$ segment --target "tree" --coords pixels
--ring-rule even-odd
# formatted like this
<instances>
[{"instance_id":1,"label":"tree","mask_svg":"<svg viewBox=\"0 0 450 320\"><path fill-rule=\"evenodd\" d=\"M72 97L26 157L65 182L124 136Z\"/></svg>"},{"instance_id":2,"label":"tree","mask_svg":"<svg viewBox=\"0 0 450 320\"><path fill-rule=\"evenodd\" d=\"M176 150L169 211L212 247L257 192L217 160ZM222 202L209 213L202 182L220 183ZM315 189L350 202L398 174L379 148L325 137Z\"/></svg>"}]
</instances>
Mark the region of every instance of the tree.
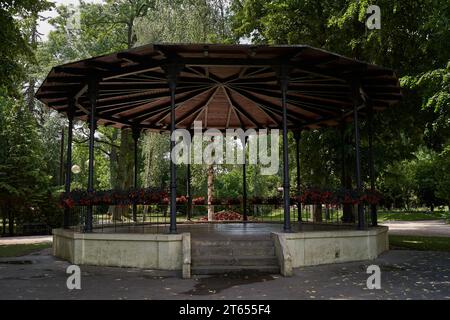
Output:
<instances>
[{"instance_id":1,"label":"tree","mask_svg":"<svg viewBox=\"0 0 450 320\"><path fill-rule=\"evenodd\" d=\"M0 117L2 124L0 131L0 139L2 142L2 154L0 160L0 206L3 213L3 220L7 217L9 226L9 234L15 234L14 225L22 221L32 219L32 215L37 209L39 200L46 197L49 190L50 177L46 174L43 154L44 148L39 138L35 120L23 101L9 98L0 98Z\"/></svg>"},{"instance_id":2,"label":"tree","mask_svg":"<svg viewBox=\"0 0 450 320\"><path fill-rule=\"evenodd\" d=\"M331 16L340 12L344 6L345 1L323 1L319 0L305 1L272 1L250 0L233 0L231 6L231 24L236 40L242 37L246 37L256 44L298 44L296 43L308 44L318 47L327 48L336 31L334 28L328 26L328 22Z\"/></svg>"},{"instance_id":3,"label":"tree","mask_svg":"<svg viewBox=\"0 0 450 320\"><path fill-rule=\"evenodd\" d=\"M39 12L49 9L52 5L51 2L40 0L21 0L19 1L7 0L1 2L0 9L0 24L2 29L0 33L0 66L0 88L4 89L6 93L17 95L20 91L21 81L25 78L24 62L28 60L33 60L34 55L33 48L27 39L23 29L21 27L21 20L31 16L36 17Z\"/></svg>"},{"instance_id":4,"label":"tree","mask_svg":"<svg viewBox=\"0 0 450 320\"><path fill-rule=\"evenodd\" d=\"M135 21L146 14L153 2L149 0L109 1L103 3L92 3L80 2L80 6L61 6L57 8L58 16L50 20L51 24L55 27L55 31L50 32L48 41L40 47L43 57L44 70L55 65L71 61L90 57L130 48L134 46L136 39L133 30ZM107 156L110 162L109 187L115 189L127 189L132 186L134 165L133 158L133 143L130 130L120 130L113 128L102 128L98 130L101 134L97 142L97 148L102 144L103 156ZM111 209L114 211L113 218L118 220L125 212L126 208L119 212L118 207Z\"/></svg>"},{"instance_id":5,"label":"tree","mask_svg":"<svg viewBox=\"0 0 450 320\"><path fill-rule=\"evenodd\" d=\"M352 57L393 68L404 75L414 70L415 73L429 70L430 66L439 67L448 60L450 50L446 44L450 35L448 18L450 11L450 4L444 0L426 0L422 1L408 0L381 0L376 3L381 9L382 26L379 30L367 30L365 24L367 16L366 12L369 5L374 4L368 0L329 0L293 1L285 0L273 1L251 0L233 0L231 6L231 22L235 38L248 37L255 43L286 44L306 44L319 47ZM430 56L430 60L422 58Z\"/></svg>"},{"instance_id":6,"label":"tree","mask_svg":"<svg viewBox=\"0 0 450 320\"><path fill-rule=\"evenodd\" d=\"M138 20L135 27L136 40L138 44L165 42L175 43L206 42L225 42L230 33L226 23L226 1L220 0L180 0L176 1L160 0L154 2L154 5L147 15ZM206 182L208 203L210 203L214 197L215 177L216 171L213 165L208 165L205 172L198 177L208 177ZM154 134L152 139L147 139L145 145L147 158L143 161L153 167L161 167L161 162L155 162L147 157L152 155L152 150L156 149L160 144L160 139L154 139ZM184 180L185 175L180 175L182 167L178 166L177 170L178 184ZM208 206L208 218L211 220L214 212L213 206ZM180 185L184 189L185 182ZM197 183L194 176L193 184ZM168 138L166 143L169 144Z\"/></svg>"},{"instance_id":7,"label":"tree","mask_svg":"<svg viewBox=\"0 0 450 320\"><path fill-rule=\"evenodd\" d=\"M432 211L434 211L434 207L442 204L442 200L437 196L437 182L440 178L436 179L435 173L437 168L437 154L434 152L425 150L425 151L420 150L417 154L417 159L414 166L414 180L416 188L417 197L421 204L425 204Z\"/></svg>"},{"instance_id":8,"label":"tree","mask_svg":"<svg viewBox=\"0 0 450 320\"><path fill-rule=\"evenodd\" d=\"M414 179L414 162L406 160L395 162L387 166L379 176L379 189L383 195L382 204L387 208L399 208L408 209L414 198L414 192L416 189L416 185Z\"/></svg>"},{"instance_id":9,"label":"tree","mask_svg":"<svg viewBox=\"0 0 450 320\"><path fill-rule=\"evenodd\" d=\"M402 79L402 85L411 89L419 91L422 98L422 109L434 112L433 118L427 125L425 134L427 145L433 149L438 151L442 151L446 144L450 142L450 60L449 60L445 68L439 68L422 73L416 76L407 76Z\"/></svg>"},{"instance_id":10,"label":"tree","mask_svg":"<svg viewBox=\"0 0 450 320\"><path fill-rule=\"evenodd\" d=\"M447 203L449 211L449 219L450 217L450 146L447 146L442 152L439 156L437 160L437 164L435 174L435 178L437 182L436 189L436 195Z\"/></svg>"},{"instance_id":11,"label":"tree","mask_svg":"<svg viewBox=\"0 0 450 320\"><path fill-rule=\"evenodd\" d=\"M138 44L155 43L165 42L172 43L210 43L229 42L230 30L228 23L228 12L227 1L223 0L156 0L151 10L145 16L138 20L135 26L135 31Z\"/></svg>"},{"instance_id":12,"label":"tree","mask_svg":"<svg viewBox=\"0 0 450 320\"><path fill-rule=\"evenodd\" d=\"M193 42L232 43L249 40L256 44L307 44L392 68L402 77L403 99L401 104L374 116L374 146L377 187L385 193L386 204L401 207L423 203L434 206L444 199L448 204L448 148L450 141L449 103L450 37L449 21L450 3L443 0L383 0L376 2L381 8L382 21L381 30L366 30L365 23L368 0L303 0L299 1L285 0L270 1L256 0L107 0L102 3L80 2L79 6L61 6L57 8L58 16L50 20L55 29L49 34L48 41L41 43L35 27L40 12L49 5L45 0L5 1L0 5L1 39L6 45L0 47L0 88L1 98L13 95L17 100L3 100L3 115L0 119L1 131L9 137L0 139L0 165L13 165L6 157L13 150L9 141L20 141L22 132L14 127L10 133L3 130L14 117L9 110L31 110L36 120L30 133L40 146L45 143L46 152L33 159L40 173L56 185L58 180L60 132L64 122L54 112L35 103L33 97L36 86L53 65L127 49L139 44L158 42L188 43ZM345 147L336 128L325 128L303 132L301 143L301 181L303 186L354 188L354 166L353 125L348 122L343 130ZM126 189L132 186L133 160L133 142L129 131L99 126L95 150L96 164L95 187ZM242 188L242 166L213 166L192 165L192 195L225 198L240 197ZM166 134L148 133L142 138L142 185L167 188L169 181L169 140ZM259 166L247 165L247 193L263 197L276 195L276 188L282 183L281 174L269 177L259 175ZM73 161L82 167L82 172L74 177L74 187L85 188L88 132L86 126L76 124ZM368 160L367 121L361 116L361 157L363 184L368 187ZM186 187L185 166L177 166L177 190L181 195ZM289 144L291 176L295 177L295 141L289 135ZM40 201L31 201L38 208L45 197L39 195ZM347 209L346 218L350 222L354 214ZM115 212L114 218L119 219L124 212Z\"/></svg>"},{"instance_id":13,"label":"tree","mask_svg":"<svg viewBox=\"0 0 450 320\"><path fill-rule=\"evenodd\" d=\"M403 95L403 102L394 108L389 108L374 118L375 138L374 136L375 169L380 178L376 180L379 188L396 181L382 181L390 176L389 169L404 160L413 159L413 155L417 148L425 143L439 151L445 146L448 134L448 71L441 69L447 62L450 55L450 48L447 44L450 39L449 17L450 11L450 3L446 1L381 0L376 3L381 9L382 26L380 30L369 30L365 27L366 11L371 2L367 0L324 1L320 0L304 1L289 1L233 0L231 6L231 24L235 39L249 38L253 43L286 44L304 44L319 47L351 57L392 68L402 77ZM336 176L341 165L338 157L327 157L319 156L327 149L334 153L339 152L341 140L331 137L326 144L316 143L329 129L321 129L305 134L302 144L302 149L306 155L302 157L303 167L327 171L319 175ZM363 179L368 179L365 157L367 150L366 122L362 118L361 125L361 146ZM347 175L344 179L347 188L352 186L353 164L353 155L351 147L346 150ZM438 113L433 112L436 103L440 105ZM302 180L311 183L307 174ZM428 101L432 107L421 107ZM352 134L347 144L352 145ZM333 178L325 184L333 183ZM314 138L309 140L308 135ZM311 178L317 177L315 173Z\"/></svg>"}]
</instances>

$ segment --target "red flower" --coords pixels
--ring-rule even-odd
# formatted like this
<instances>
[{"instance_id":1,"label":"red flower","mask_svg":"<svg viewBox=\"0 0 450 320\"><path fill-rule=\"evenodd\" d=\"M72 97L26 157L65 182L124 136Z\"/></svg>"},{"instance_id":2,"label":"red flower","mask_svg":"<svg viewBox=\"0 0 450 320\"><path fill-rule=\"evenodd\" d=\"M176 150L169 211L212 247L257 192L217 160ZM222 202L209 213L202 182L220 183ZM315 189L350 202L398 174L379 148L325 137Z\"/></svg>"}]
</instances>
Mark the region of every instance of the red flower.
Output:
<instances>
[{"instance_id":1,"label":"red flower","mask_svg":"<svg viewBox=\"0 0 450 320\"><path fill-rule=\"evenodd\" d=\"M198 198L194 198L192 202L193 202L194 205L204 205L205 203L205 198L203 197L196 197Z\"/></svg>"},{"instance_id":2,"label":"red flower","mask_svg":"<svg viewBox=\"0 0 450 320\"><path fill-rule=\"evenodd\" d=\"M239 221L243 219L241 214L231 211L223 211L213 214L213 220L222 221ZM208 221L208 216L204 216L199 220L204 221Z\"/></svg>"},{"instance_id":3,"label":"red flower","mask_svg":"<svg viewBox=\"0 0 450 320\"><path fill-rule=\"evenodd\" d=\"M63 200L65 206L68 208L73 208L75 204L75 203L72 199L68 198L66 198L65 200L64 198L64 202Z\"/></svg>"},{"instance_id":4,"label":"red flower","mask_svg":"<svg viewBox=\"0 0 450 320\"><path fill-rule=\"evenodd\" d=\"M183 204L187 203L187 198L185 196L181 196L176 198L176 203L179 204Z\"/></svg>"}]
</instances>

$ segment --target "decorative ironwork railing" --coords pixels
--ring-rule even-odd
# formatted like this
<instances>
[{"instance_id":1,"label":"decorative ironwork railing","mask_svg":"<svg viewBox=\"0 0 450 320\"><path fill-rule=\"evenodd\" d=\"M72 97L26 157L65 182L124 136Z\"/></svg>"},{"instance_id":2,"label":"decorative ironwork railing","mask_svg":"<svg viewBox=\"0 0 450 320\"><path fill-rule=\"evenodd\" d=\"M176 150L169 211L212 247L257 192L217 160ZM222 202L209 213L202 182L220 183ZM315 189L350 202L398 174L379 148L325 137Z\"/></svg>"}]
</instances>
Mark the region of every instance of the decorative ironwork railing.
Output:
<instances>
[{"instance_id":1,"label":"decorative ironwork railing","mask_svg":"<svg viewBox=\"0 0 450 320\"><path fill-rule=\"evenodd\" d=\"M63 207L72 208L76 206L105 205L168 205L169 203L169 197L167 192L155 189L147 188L142 189L118 190L107 190L90 192L79 190L61 194L60 202ZM327 190L311 188L302 191L299 196L292 196L290 200L291 204L295 205L300 203L306 205L316 205L321 204L330 206L363 204L365 205L378 204L382 198L380 192L367 190L360 192L356 190L347 190L343 189L335 190ZM192 199L192 205L227 205L234 206L243 204L243 197L219 199L214 198L209 202L203 197L196 197ZM251 197L247 199L247 205L282 205L283 201L282 197ZM176 204L187 204L189 199L185 196L176 197Z\"/></svg>"},{"instance_id":2,"label":"decorative ironwork railing","mask_svg":"<svg viewBox=\"0 0 450 320\"><path fill-rule=\"evenodd\" d=\"M169 223L170 219L169 210L169 196L166 191L150 188L143 189L133 189L125 191L117 190L107 190L91 192L79 190L61 194L61 204L67 211L69 215L68 226L82 230L87 218L87 208L92 206L93 226L101 230L118 230L123 227L127 227L139 225L146 226L154 226L164 232L164 227L158 227ZM291 197L290 220L326 224L355 224L358 220L357 205L362 205L364 209L365 221L366 226L369 220L370 207L380 201L381 195L377 192L366 191L359 193L355 190L327 190L315 188L303 189L300 195ZM283 222L283 199L279 197L248 197L245 207L243 198L212 199L209 204L205 197L193 197L191 203L187 196L179 196L177 200L177 222L203 222L208 221L208 208L214 205L213 221L220 221Z\"/></svg>"}]
</instances>

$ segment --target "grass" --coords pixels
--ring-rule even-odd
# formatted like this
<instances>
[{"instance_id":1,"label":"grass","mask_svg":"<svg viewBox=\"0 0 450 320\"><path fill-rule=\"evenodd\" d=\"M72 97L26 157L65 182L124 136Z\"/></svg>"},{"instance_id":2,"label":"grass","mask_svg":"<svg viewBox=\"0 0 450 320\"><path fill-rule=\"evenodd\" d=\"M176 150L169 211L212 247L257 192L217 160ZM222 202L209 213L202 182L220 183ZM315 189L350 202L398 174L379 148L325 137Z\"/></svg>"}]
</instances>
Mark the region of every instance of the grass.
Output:
<instances>
[{"instance_id":1,"label":"grass","mask_svg":"<svg viewBox=\"0 0 450 320\"><path fill-rule=\"evenodd\" d=\"M45 242L43 243L22 244L4 245L0 245L0 257L16 257L25 255L51 247L51 242Z\"/></svg>"},{"instance_id":2,"label":"grass","mask_svg":"<svg viewBox=\"0 0 450 320\"><path fill-rule=\"evenodd\" d=\"M432 251L443 251L450 252L450 238L446 237L431 237L415 236L411 236L389 235L389 242L391 249L407 249L411 250Z\"/></svg>"},{"instance_id":3,"label":"grass","mask_svg":"<svg viewBox=\"0 0 450 320\"><path fill-rule=\"evenodd\" d=\"M436 211L432 213L423 211L378 211L378 221L388 221L392 220L401 221L410 221L425 220L448 219L448 211Z\"/></svg>"}]
</instances>

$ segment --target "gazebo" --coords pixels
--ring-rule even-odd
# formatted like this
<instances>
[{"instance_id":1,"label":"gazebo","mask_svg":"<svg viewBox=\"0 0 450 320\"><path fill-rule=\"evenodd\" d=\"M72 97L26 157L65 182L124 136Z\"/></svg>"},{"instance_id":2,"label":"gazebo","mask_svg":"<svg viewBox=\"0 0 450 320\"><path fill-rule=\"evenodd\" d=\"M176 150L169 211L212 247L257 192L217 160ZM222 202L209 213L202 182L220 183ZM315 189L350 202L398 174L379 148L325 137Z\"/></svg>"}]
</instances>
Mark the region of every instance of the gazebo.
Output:
<instances>
[{"instance_id":1,"label":"gazebo","mask_svg":"<svg viewBox=\"0 0 450 320\"><path fill-rule=\"evenodd\" d=\"M354 121L356 184L358 192L362 192L358 117L367 117L369 124L369 162L371 191L375 190L372 143L372 112L380 111L397 103L401 97L398 79L392 70L341 56L333 53L303 45L286 46L201 44L150 44L124 51L57 66L52 69L36 94L36 98L52 109L66 114L69 122L65 192L70 192L72 159L71 155L73 120L87 121L90 129L89 144L89 159L88 192L94 192L94 136L97 124L132 130L136 150L139 136L142 130L169 132L182 128L192 130L195 121L201 120L205 129L212 128L223 130L231 128L251 129L280 129L282 133L283 151L283 230L285 235L278 233L280 239L287 239L292 232L288 148L287 138L289 130L293 132L297 147L297 191L300 183L299 143L302 131L329 126L336 126L349 121ZM177 236L176 203L176 164L171 162L169 235ZM362 232L375 232L377 224L376 205L371 205L371 228L367 228L362 204L358 205L357 229ZM83 238L93 231L92 214L92 205L88 205L87 211ZM247 220L246 206L245 169L244 163L244 221ZM64 226L69 228L69 210L65 211ZM135 151L135 187L137 187L137 155ZM280 250L284 253L281 241Z\"/></svg>"}]
</instances>

